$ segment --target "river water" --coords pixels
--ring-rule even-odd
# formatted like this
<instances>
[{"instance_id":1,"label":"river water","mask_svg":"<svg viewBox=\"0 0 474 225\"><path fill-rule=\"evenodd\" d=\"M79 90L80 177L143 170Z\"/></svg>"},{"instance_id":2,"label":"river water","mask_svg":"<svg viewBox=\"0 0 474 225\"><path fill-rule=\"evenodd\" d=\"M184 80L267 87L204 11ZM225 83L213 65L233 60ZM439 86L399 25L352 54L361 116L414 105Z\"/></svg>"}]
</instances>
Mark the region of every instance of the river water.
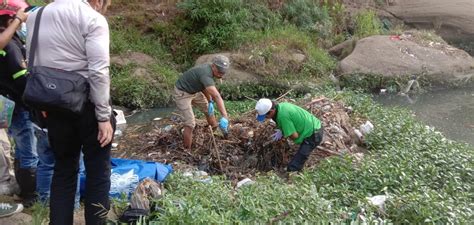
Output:
<instances>
[{"instance_id":1,"label":"river water","mask_svg":"<svg viewBox=\"0 0 474 225\"><path fill-rule=\"evenodd\" d=\"M374 97L375 100L383 105L390 107L395 106L399 106L407 108L413 111L417 118L429 125L434 127L448 138L454 140L468 143L474 147L474 87L465 88L440 90L414 96L386 95L379 95Z\"/></svg>"}]
</instances>

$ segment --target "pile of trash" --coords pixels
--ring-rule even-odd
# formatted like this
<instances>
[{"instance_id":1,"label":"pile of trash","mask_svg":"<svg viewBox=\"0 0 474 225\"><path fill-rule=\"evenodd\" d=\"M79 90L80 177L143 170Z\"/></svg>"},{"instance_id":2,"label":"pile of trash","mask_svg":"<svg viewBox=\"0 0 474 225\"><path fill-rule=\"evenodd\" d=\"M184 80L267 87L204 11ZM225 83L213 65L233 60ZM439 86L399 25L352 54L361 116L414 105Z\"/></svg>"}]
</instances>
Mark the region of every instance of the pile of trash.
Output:
<instances>
[{"instance_id":1,"label":"pile of trash","mask_svg":"<svg viewBox=\"0 0 474 225\"><path fill-rule=\"evenodd\" d=\"M258 123L255 118L255 112L250 111L230 121L229 135L224 136L219 130L213 131L204 120L198 120L194 133L192 150L185 150L182 146L182 134L183 126L179 120L170 120L166 122L166 126L156 124L143 135L143 130L128 131L122 139L136 139L134 144L121 144L116 156L166 163L174 163L179 162L213 174L223 174L232 180L240 180L246 177L251 177L257 173L273 170L279 172L284 171L289 161L299 147L289 140L284 139L276 142L271 139L276 128L273 121L267 120L262 123ZM303 106L321 120L324 127L324 138L318 149L313 152L305 166L310 167L316 164L323 158L333 155L349 154L362 151L364 147L363 133L367 133L374 128L368 121L364 125L361 118L351 118L352 108L344 106L341 102L333 101L322 96L309 102L297 105ZM353 125L360 125L361 130L355 129Z\"/></svg>"}]
</instances>

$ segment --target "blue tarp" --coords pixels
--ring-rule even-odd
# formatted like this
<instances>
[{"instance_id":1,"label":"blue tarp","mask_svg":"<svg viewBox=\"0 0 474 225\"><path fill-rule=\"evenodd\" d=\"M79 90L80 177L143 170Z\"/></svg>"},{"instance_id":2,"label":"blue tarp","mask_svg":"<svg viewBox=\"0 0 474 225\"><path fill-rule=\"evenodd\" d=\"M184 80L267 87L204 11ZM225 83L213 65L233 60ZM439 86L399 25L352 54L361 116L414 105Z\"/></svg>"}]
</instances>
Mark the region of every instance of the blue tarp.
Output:
<instances>
[{"instance_id":1,"label":"blue tarp","mask_svg":"<svg viewBox=\"0 0 474 225\"><path fill-rule=\"evenodd\" d=\"M120 197L123 193L129 196L134 191L137 186L143 179L148 178L152 178L162 183L166 178L173 170L171 165L163 164L155 162L149 162L138 160L123 159L113 158L111 161L112 168L111 179L111 188L109 194L112 197ZM81 194L83 194L85 190L85 174L81 174Z\"/></svg>"}]
</instances>

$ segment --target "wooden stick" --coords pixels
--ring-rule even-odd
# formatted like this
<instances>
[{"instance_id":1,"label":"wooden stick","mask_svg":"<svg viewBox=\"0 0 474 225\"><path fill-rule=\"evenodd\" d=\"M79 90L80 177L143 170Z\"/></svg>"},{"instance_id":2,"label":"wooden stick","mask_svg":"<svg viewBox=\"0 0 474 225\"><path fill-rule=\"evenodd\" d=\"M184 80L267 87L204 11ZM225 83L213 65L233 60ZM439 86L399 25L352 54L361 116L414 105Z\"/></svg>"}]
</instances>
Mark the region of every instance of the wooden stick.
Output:
<instances>
[{"instance_id":1,"label":"wooden stick","mask_svg":"<svg viewBox=\"0 0 474 225\"><path fill-rule=\"evenodd\" d=\"M285 93L276 99L274 100L277 101L278 101L287 95L292 91L294 90L292 89L289 90Z\"/></svg>"},{"instance_id":2,"label":"wooden stick","mask_svg":"<svg viewBox=\"0 0 474 225\"><path fill-rule=\"evenodd\" d=\"M321 146L317 146L317 149L327 152L331 154L337 155L342 157L344 155L342 154L341 153L330 150Z\"/></svg>"},{"instance_id":3,"label":"wooden stick","mask_svg":"<svg viewBox=\"0 0 474 225\"><path fill-rule=\"evenodd\" d=\"M310 102L305 104L305 106L310 106L311 104L311 106L315 103L323 100L327 98L324 97L320 97L322 98L315 99Z\"/></svg>"},{"instance_id":4,"label":"wooden stick","mask_svg":"<svg viewBox=\"0 0 474 225\"><path fill-rule=\"evenodd\" d=\"M255 99L244 95L244 97L250 100L252 100L256 102L259 101Z\"/></svg>"},{"instance_id":5,"label":"wooden stick","mask_svg":"<svg viewBox=\"0 0 474 225\"><path fill-rule=\"evenodd\" d=\"M211 135L213 143L214 148L212 149L214 149L214 153L216 156L218 160L219 166L221 171L223 172L223 169L219 154L218 149L217 151L217 146L214 135L212 127L210 125L208 126L211 133Z\"/></svg>"}]
</instances>

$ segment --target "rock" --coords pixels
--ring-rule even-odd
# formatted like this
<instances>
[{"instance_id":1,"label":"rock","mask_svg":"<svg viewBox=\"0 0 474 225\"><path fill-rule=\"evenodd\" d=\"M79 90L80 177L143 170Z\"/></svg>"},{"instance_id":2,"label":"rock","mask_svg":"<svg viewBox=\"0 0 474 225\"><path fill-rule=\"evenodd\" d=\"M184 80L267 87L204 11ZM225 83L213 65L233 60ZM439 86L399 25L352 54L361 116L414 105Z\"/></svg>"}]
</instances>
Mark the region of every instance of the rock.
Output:
<instances>
[{"instance_id":1,"label":"rock","mask_svg":"<svg viewBox=\"0 0 474 225\"><path fill-rule=\"evenodd\" d=\"M32 224L32 216L24 213L16 213L16 214L6 217L4 217L0 218L0 224L10 225L19 224Z\"/></svg>"},{"instance_id":2,"label":"rock","mask_svg":"<svg viewBox=\"0 0 474 225\"><path fill-rule=\"evenodd\" d=\"M458 81L462 79L469 79L474 73L474 59L464 51L450 46L445 43L424 40L416 38L416 34L407 34L400 36L394 36L378 35L365 38L358 41L353 53L341 61L339 65L339 71L341 75L356 74L376 74L385 76L424 75L433 83L441 83Z\"/></svg>"},{"instance_id":3,"label":"rock","mask_svg":"<svg viewBox=\"0 0 474 225\"><path fill-rule=\"evenodd\" d=\"M111 64L115 64L121 66L125 66L129 64L134 64L144 66L153 63L154 61L153 57L150 56L143 53L137 52L128 52L123 54L111 57Z\"/></svg>"},{"instance_id":4,"label":"rock","mask_svg":"<svg viewBox=\"0 0 474 225\"><path fill-rule=\"evenodd\" d=\"M134 77L147 77L151 74L150 73L147 69L139 67L140 68L137 68L133 71L131 75Z\"/></svg>"},{"instance_id":5,"label":"rock","mask_svg":"<svg viewBox=\"0 0 474 225\"><path fill-rule=\"evenodd\" d=\"M413 25L418 28L427 29L435 29L440 32L441 36L455 37L460 35L474 38L474 1L470 0L452 0L448 1L444 0L394 0L392 4L387 7L387 10L408 24Z\"/></svg>"},{"instance_id":6,"label":"rock","mask_svg":"<svg viewBox=\"0 0 474 225\"><path fill-rule=\"evenodd\" d=\"M341 43L336 45L329 49L329 54L330 54L335 57L336 57L340 60L344 59L346 57L351 54L355 47L356 46L357 40L351 39L352 40L347 40Z\"/></svg>"},{"instance_id":7,"label":"rock","mask_svg":"<svg viewBox=\"0 0 474 225\"><path fill-rule=\"evenodd\" d=\"M289 56L289 61L293 62L297 64L302 64L306 59L306 55L299 53L294 53Z\"/></svg>"}]
</instances>

